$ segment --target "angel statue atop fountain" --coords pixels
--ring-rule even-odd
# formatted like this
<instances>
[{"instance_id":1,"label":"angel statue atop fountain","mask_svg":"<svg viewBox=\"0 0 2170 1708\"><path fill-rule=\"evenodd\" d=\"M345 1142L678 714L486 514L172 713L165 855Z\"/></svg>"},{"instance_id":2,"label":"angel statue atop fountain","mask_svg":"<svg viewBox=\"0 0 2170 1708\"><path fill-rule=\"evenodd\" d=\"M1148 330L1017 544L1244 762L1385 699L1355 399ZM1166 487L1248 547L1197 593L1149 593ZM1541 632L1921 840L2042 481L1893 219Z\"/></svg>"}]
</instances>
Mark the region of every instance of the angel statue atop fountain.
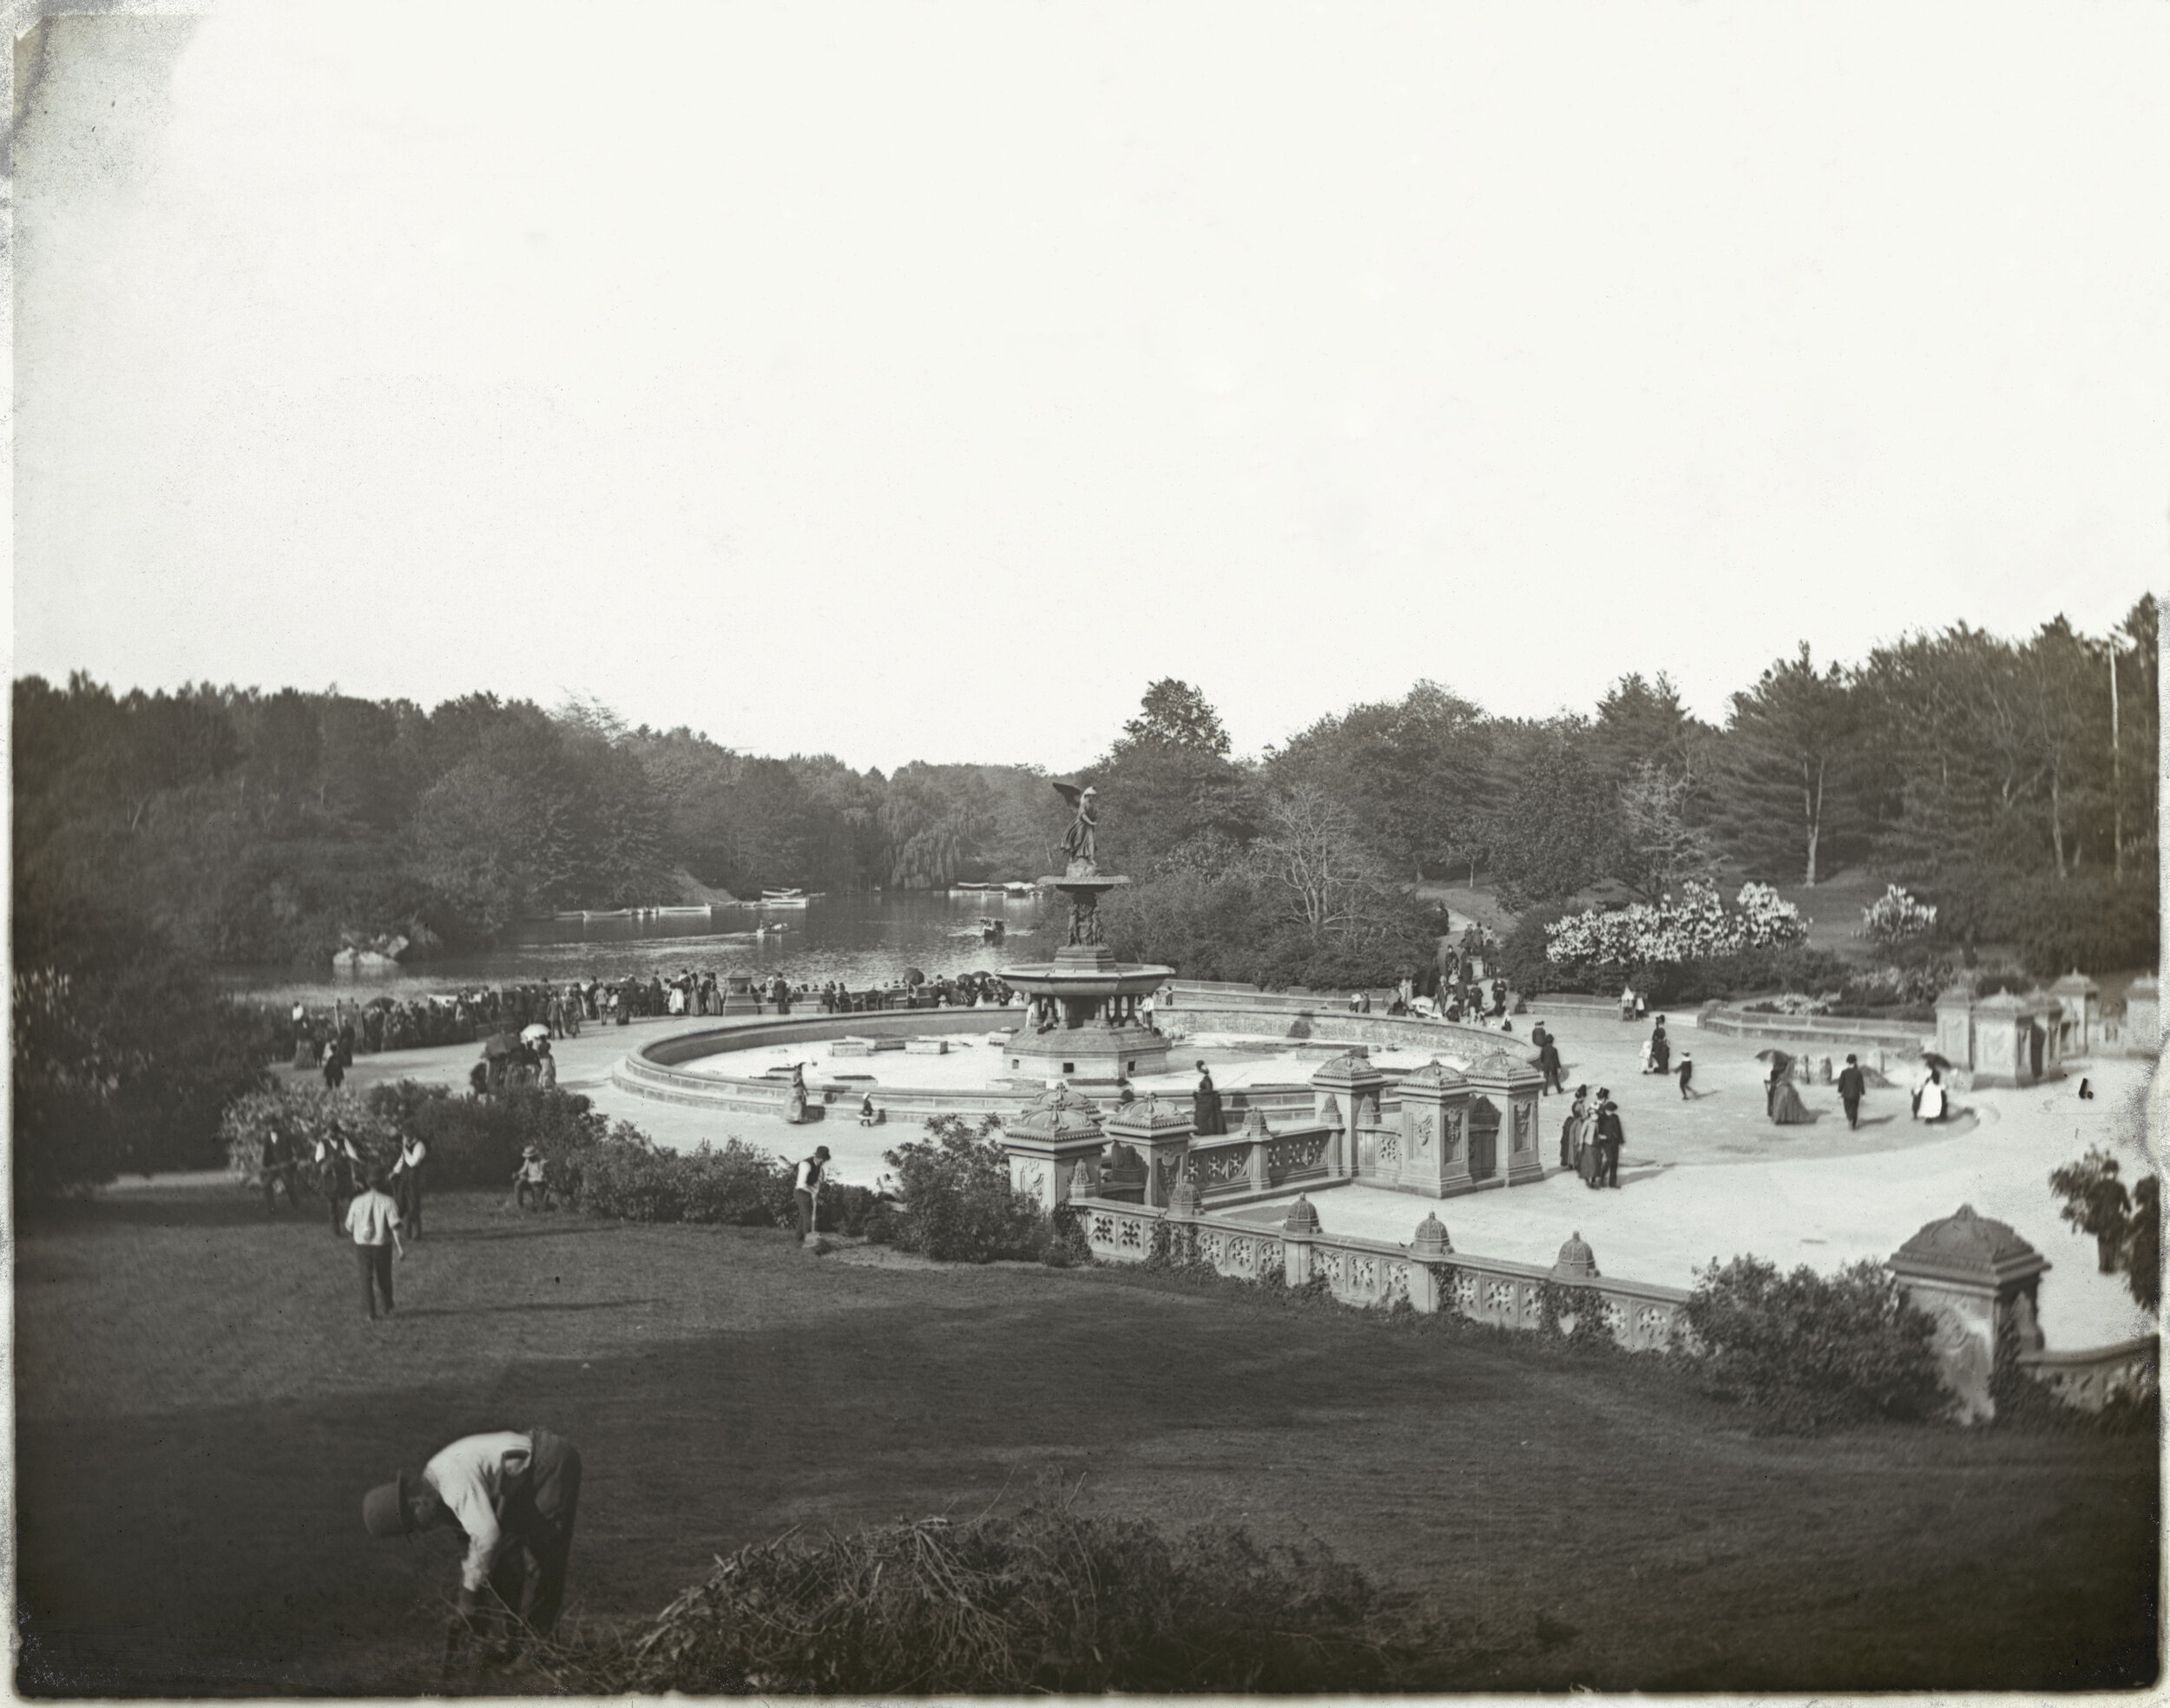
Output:
<instances>
[{"instance_id":1,"label":"angel statue atop fountain","mask_svg":"<svg viewBox=\"0 0 2170 1708\"><path fill-rule=\"evenodd\" d=\"M1096 870L1095 843L1095 820L1091 808L1095 791L1089 786L1082 791L1071 785L1057 782L1052 785L1075 810L1075 818L1063 834L1061 844L1071 874L1091 873Z\"/></svg>"}]
</instances>

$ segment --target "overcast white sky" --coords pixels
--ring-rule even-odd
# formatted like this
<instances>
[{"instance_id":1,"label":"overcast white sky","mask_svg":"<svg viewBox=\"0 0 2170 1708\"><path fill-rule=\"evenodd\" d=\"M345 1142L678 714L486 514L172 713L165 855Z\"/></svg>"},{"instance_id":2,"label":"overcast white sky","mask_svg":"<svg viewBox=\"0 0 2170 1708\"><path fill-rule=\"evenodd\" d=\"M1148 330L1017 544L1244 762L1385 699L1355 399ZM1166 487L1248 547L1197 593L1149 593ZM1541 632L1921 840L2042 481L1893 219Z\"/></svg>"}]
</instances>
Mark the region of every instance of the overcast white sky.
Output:
<instances>
[{"instance_id":1,"label":"overcast white sky","mask_svg":"<svg viewBox=\"0 0 2170 1708\"><path fill-rule=\"evenodd\" d=\"M1587 708L1622 671L1669 672L1706 717L1798 639L1847 660L1906 629L1960 620L2015 634L2059 612L2098 632L2170 575L2170 9L2157 3L1933 4L963 3L322 6L279 0L186 20L56 22L19 137L15 669L152 686L201 679L437 700L479 687L554 703L569 690L756 752L832 751L856 765L976 759L1074 766L1102 749L1156 676L1200 684L1246 752L1429 675L1504 713Z\"/></svg>"}]
</instances>

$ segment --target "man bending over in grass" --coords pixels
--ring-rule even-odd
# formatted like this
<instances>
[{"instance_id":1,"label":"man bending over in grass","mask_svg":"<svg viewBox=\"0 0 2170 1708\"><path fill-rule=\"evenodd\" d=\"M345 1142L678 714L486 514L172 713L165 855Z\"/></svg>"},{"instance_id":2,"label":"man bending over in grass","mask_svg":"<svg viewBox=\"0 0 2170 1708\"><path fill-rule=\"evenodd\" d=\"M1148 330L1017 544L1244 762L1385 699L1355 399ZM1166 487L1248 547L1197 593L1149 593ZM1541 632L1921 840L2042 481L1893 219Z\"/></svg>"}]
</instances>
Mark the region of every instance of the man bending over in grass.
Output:
<instances>
[{"instance_id":1,"label":"man bending over in grass","mask_svg":"<svg viewBox=\"0 0 2170 1708\"><path fill-rule=\"evenodd\" d=\"M523 1434L503 1430L457 1439L431 1459L418 1479L400 1472L394 1481L372 1489L364 1500L363 1516L370 1534L385 1539L449 1527L461 1529L468 1538L456 1604L454 1633L477 1634L508 1616L537 1635L549 1635L562 1606L582 1469L577 1448L540 1427ZM517 1645L517 1630L507 1632L506 1653Z\"/></svg>"}]
</instances>

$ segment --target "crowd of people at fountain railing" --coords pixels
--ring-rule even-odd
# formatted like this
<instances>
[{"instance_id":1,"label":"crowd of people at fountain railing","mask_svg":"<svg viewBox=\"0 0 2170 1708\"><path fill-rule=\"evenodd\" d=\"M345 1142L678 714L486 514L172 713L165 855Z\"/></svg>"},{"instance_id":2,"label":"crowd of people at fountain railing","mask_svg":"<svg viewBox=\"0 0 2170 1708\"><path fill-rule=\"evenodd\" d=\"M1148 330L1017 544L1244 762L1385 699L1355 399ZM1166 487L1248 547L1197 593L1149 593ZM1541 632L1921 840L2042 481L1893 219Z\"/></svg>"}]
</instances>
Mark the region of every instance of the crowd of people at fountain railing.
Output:
<instances>
[{"instance_id":1,"label":"crowd of people at fountain railing","mask_svg":"<svg viewBox=\"0 0 2170 1708\"><path fill-rule=\"evenodd\" d=\"M587 976L561 983L537 982L475 987L396 1000L389 996L314 1007L297 1000L290 1012L294 1067L315 1068L367 1054L466 1043L540 1024L554 1040L578 1036L583 1025L625 1025L636 1019L723 1015L729 976L687 969L667 978L659 974L607 982ZM850 1013L911 1008L1003 1006L1014 1001L1009 986L992 973L970 972L930 980L917 975L858 990L835 980L816 987L777 978L750 982L739 1011L781 1015L818 1005L822 1013Z\"/></svg>"}]
</instances>

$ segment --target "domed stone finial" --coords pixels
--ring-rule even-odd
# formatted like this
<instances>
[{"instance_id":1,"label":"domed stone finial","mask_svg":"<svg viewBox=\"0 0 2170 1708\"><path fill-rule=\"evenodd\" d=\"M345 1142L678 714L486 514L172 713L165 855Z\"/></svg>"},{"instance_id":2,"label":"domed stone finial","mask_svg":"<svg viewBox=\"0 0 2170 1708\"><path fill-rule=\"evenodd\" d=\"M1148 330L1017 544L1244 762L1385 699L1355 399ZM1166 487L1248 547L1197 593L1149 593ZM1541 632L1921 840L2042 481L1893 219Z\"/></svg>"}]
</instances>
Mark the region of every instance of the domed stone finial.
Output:
<instances>
[{"instance_id":1,"label":"domed stone finial","mask_svg":"<svg viewBox=\"0 0 2170 1708\"><path fill-rule=\"evenodd\" d=\"M1320 1232L1321 1225L1318 1213L1306 1197L1299 1195L1289 1210L1284 1220L1284 1235L1303 1238L1315 1236Z\"/></svg>"},{"instance_id":2,"label":"domed stone finial","mask_svg":"<svg viewBox=\"0 0 2170 1708\"><path fill-rule=\"evenodd\" d=\"M1582 1284L1600 1278L1593 1249L1582 1239L1578 1231L1561 1247L1551 1273L1551 1279L1568 1284Z\"/></svg>"},{"instance_id":3,"label":"domed stone finial","mask_svg":"<svg viewBox=\"0 0 2170 1708\"><path fill-rule=\"evenodd\" d=\"M2048 1260L2009 1225L1980 1215L1970 1204L1964 1204L1952 1216L1925 1225L1888 1260L1887 1267L1903 1278L1956 1282L1997 1290L2039 1274L2051 1267Z\"/></svg>"},{"instance_id":4,"label":"domed stone finial","mask_svg":"<svg viewBox=\"0 0 2170 1708\"><path fill-rule=\"evenodd\" d=\"M1437 1260L1451 1254L1452 1249L1447 1229L1434 1212L1429 1214L1417 1226L1411 1246L1411 1256L1420 1260Z\"/></svg>"},{"instance_id":5,"label":"domed stone finial","mask_svg":"<svg viewBox=\"0 0 2170 1708\"><path fill-rule=\"evenodd\" d=\"M1246 1111L1241 1130L1242 1136L1256 1139L1272 1137L1262 1107L1254 1105Z\"/></svg>"}]
</instances>

